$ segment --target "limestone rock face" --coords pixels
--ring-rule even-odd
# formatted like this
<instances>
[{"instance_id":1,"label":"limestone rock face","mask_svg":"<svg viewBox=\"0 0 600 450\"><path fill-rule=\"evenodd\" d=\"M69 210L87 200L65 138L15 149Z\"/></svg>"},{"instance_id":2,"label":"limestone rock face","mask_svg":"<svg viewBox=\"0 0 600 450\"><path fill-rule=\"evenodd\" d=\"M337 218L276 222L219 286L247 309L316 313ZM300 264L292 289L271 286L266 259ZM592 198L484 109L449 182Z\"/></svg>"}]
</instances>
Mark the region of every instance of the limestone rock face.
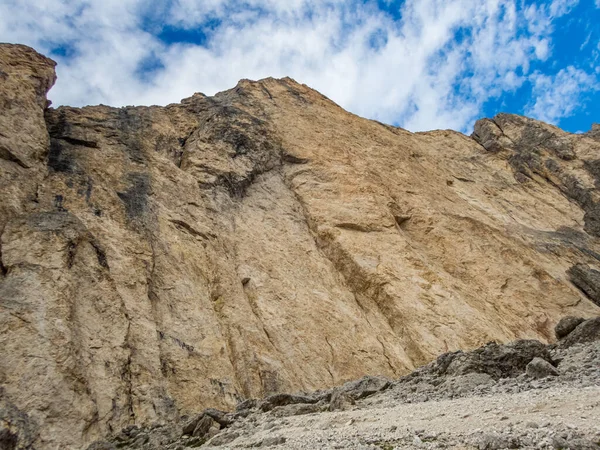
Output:
<instances>
[{"instance_id":1,"label":"limestone rock face","mask_svg":"<svg viewBox=\"0 0 600 450\"><path fill-rule=\"evenodd\" d=\"M600 312L587 293L600 291L594 285L580 292L566 273L572 266L600 267L600 143L594 135L573 135L534 120L504 114L477 123L473 138L451 131L413 133L354 116L311 89L288 78L240 82L234 89L209 97L199 94L167 106L113 108L105 106L47 108L46 94L55 79L53 62L24 46L0 44L0 427L18 448L79 448L123 427L165 421L208 408L231 409L242 399L329 387L367 375L396 377L434 359L439 353L474 348L492 340L503 342L518 338L552 340L554 326L562 316L592 317Z\"/></svg>"}]
</instances>

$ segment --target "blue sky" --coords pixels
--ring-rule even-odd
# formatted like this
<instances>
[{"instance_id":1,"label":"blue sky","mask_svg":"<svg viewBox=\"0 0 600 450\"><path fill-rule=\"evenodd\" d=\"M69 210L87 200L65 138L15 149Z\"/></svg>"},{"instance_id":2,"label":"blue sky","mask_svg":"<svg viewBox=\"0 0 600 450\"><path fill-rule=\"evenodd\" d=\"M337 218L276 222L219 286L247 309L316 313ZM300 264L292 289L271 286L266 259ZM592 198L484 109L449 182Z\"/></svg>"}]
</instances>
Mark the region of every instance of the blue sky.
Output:
<instances>
[{"instance_id":1,"label":"blue sky","mask_svg":"<svg viewBox=\"0 0 600 450\"><path fill-rule=\"evenodd\" d=\"M116 106L136 104L169 104L200 91L208 95L233 87L239 79L289 76L318 90L356 114L416 131L440 128L450 128L469 133L476 119L506 112L529 115L574 132L587 131L593 122L600 122L600 0L172 0L158 3L139 0L3 0L0 4L0 41L25 43L58 61L58 82L49 95L54 105L67 104L78 106L101 103Z\"/></svg>"}]
</instances>

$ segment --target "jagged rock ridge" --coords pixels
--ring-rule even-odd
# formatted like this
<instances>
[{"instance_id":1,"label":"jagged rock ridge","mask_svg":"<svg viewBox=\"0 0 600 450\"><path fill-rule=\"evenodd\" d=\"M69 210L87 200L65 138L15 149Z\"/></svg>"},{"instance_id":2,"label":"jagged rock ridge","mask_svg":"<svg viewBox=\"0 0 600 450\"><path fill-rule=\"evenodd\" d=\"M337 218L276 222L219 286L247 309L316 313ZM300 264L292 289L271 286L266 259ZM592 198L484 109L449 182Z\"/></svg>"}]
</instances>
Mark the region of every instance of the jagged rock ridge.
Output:
<instances>
[{"instance_id":1,"label":"jagged rock ridge","mask_svg":"<svg viewBox=\"0 0 600 450\"><path fill-rule=\"evenodd\" d=\"M207 407L231 409L241 400L278 393L329 387L366 375L399 376L447 351L473 348L492 340L504 342L519 338L552 339L552 329L562 315L597 316L597 270L600 257L597 190L600 144L595 127L588 135L573 135L529 118L507 115L477 122L473 138L451 131L412 133L349 114L322 95L290 79L243 80L233 89L208 98L200 93L169 106L112 108L105 106L47 108L46 93L55 80L54 62L21 45L0 45L0 378L3 421L27 430L28 442L42 448L77 448L130 425L162 422Z\"/></svg>"}]
</instances>

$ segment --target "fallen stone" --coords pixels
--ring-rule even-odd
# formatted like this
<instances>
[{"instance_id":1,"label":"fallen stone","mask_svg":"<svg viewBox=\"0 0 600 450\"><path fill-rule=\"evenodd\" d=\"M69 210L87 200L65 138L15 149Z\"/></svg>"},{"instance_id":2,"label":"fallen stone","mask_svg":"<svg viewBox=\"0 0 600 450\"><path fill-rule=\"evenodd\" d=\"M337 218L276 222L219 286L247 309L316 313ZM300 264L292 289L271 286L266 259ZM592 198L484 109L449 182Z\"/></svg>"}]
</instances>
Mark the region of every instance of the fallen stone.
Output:
<instances>
[{"instance_id":1,"label":"fallen stone","mask_svg":"<svg viewBox=\"0 0 600 450\"><path fill-rule=\"evenodd\" d=\"M536 357L526 366L526 372L528 376L538 379L543 378L550 376L558 376L559 374L558 370L546 360Z\"/></svg>"},{"instance_id":2,"label":"fallen stone","mask_svg":"<svg viewBox=\"0 0 600 450\"><path fill-rule=\"evenodd\" d=\"M274 436L272 437L268 437L262 440L258 445L258 447L267 447L280 445L285 443L287 440L285 437L281 436Z\"/></svg>"},{"instance_id":3,"label":"fallen stone","mask_svg":"<svg viewBox=\"0 0 600 450\"><path fill-rule=\"evenodd\" d=\"M204 415L198 422L195 428L192 433L192 436L197 437L204 437L208 433L210 429L216 422L208 415Z\"/></svg>"},{"instance_id":4,"label":"fallen stone","mask_svg":"<svg viewBox=\"0 0 600 450\"><path fill-rule=\"evenodd\" d=\"M216 422L223 427L228 427L233 421L232 417L228 413L212 408L210 408L203 411L203 415L205 415L211 418Z\"/></svg>"},{"instance_id":5,"label":"fallen stone","mask_svg":"<svg viewBox=\"0 0 600 450\"><path fill-rule=\"evenodd\" d=\"M283 406L287 405L304 403L305 404L311 404L316 403L321 400L321 397L315 396L316 397L310 396L287 394L284 393L272 395L264 399L260 404L259 409L265 412L270 410L278 406Z\"/></svg>"},{"instance_id":6,"label":"fallen stone","mask_svg":"<svg viewBox=\"0 0 600 450\"><path fill-rule=\"evenodd\" d=\"M587 320L578 325L569 335L559 342L559 347L563 348L567 348L577 344L585 343L600 340L600 317Z\"/></svg>"},{"instance_id":7,"label":"fallen stone","mask_svg":"<svg viewBox=\"0 0 600 450\"><path fill-rule=\"evenodd\" d=\"M329 411L336 411L338 410L343 411L348 409L355 404L354 399L346 392L337 389L333 391L330 402L328 408Z\"/></svg>"},{"instance_id":8,"label":"fallen stone","mask_svg":"<svg viewBox=\"0 0 600 450\"><path fill-rule=\"evenodd\" d=\"M442 355L437 359L435 369L438 374L457 375L464 375L470 373L485 373L496 379L519 376L517 375L524 373L527 365L533 358L537 357L550 362L552 361L551 355L545 345L538 341L532 340L520 340L505 345L490 343L485 346L470 352L455 352Z\"/></svg>"},{"instance_id":9,"label":"fallen stone","mask_svg":"<svg viewBox=\"0 0 600 450\"><path fill-rule=\"evenodd\" d=\"M555 327L555 334L557 339L561 339L565 337L570 333L581 323L585 320L584 318L569 316L563 318L559 321Z\"/></svg>"},{"instance_id":10,"label":"fallen stone","mask_svg":"<svg viewBox=\"0 0 600 450\"><path fill-rule=\"evenodd\" d=\"M353 399L356 400L364 398L386 389L391 386L390 380L386 378L377 376L366 376L358 380L346 383L339 389Z\"/></svg>"},{"instance_id":11,"label":"fallen stone","mask_svg":"<svg viewBox=\"0 0 600 450\"><path fill-rule=\"evenodd\" d=\"M577 287L592 301L597 305L600 306L600 272L585 264L576 264L570 268L567 272L573 284Z\"/></svg>"},{"instance_id":12,"label":"fallen stone","mask_svg":"<svg viewBox=\"0 0 600 450\"><path fill-rule=\"evenodd\" d=\"M293 416L310 414L322 411L322 408L316 404L305 404L295 404L276 407L271 410L271 414L275 417L286 417Z\"/></svg>"},{"instance_id":13,"label":"fallen stone","mask_svg":"<svg viewBox=\"0 0 600 450\"><path fill-rule=\"evenodd\" d=\"M196 415L184 422L183 426L182 427L182 435L192 435L199 421L203 418L203 414L201 413Z\"/></svg>"}]
</instances>

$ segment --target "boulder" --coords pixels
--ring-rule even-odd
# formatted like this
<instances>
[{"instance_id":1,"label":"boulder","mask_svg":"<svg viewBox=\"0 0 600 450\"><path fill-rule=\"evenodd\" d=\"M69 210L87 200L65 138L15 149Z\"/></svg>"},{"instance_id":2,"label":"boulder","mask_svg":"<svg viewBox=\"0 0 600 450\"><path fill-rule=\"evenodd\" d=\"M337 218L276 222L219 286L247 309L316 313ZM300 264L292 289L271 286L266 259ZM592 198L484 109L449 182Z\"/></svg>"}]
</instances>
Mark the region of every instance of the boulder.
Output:
<instances>
[{"instance_id":1,"label":"boulder","mask_svg":"<svg viewBox=\"0 0 600 450\"><path fill-rule=\"evenodd\" d=\"M586 319L578 317L568 316L563 318L559 321L555 327L555 335L557 339L561 339L565 337L569 334L581 323Z\"/></svg>"},{"instance_id":2,"label":"boulder","mask_svg":"<svg viewBox=\"0 0 600 450\"><path fill-rule=\"evenodd\" d=\"M559 347L563 348L567 348L577 344L592 342L600 339L600 317L587 320L581 323L567 336L559 342Z\"/></svg>"},{"instance_id":3,"label":"boulder","mask_svg":"<svg viewBox=\"0 0 600 450\"><path fill-rule=\"evenodd\" d=\"M215 421L208 415L204 415L198 422L195 428L191 434L195 437L203 437L208 434L209 430L215 425Z\"/></svg>"},{"instance_id":4,"label":"boulder","mask_svg":"<svg viewBox=\"0 0 600 450\"><path fill-rule=\"evenodd\" d=\"M264 447L275 446L280 445L285 443L287 439L283 436L271 436L262 440L257 446L260 447Z\"/></svg>"},{"instance_id":5,"label":"boulder","mask_svg":"<svg viewBox=\"0 0 600 450\"><path fill-rule=\"evenodd\" d=\"M303 415L315 413L320 412L323 408L316 404L302 404L294 404L276 407L271 410L270 414L276 417L285 417Z\"/></svg>"},{"instance_id":6,"label":"boulder","mask_svg":"<svg viewBox=\"0 0 600 450\"><path fill-rule=\"evenodd\" d=\"M585 264L576 264L570 268L567 272L572 283L578 288L593 302L600 307L600 272Z\"/></svg>"},{"instance_id":7,"label":"boulder","mask_svg":"<svg viewBox=\"0 0 600 450\"><path fill-rule=\"evenodd\" d=\"M182 429L182 435L192 435L198 423L202 418L204 414L198 414L188 419L184 422Z\"/></svg>"},{"instance_id":8,"label":"boulder","mask_svg":"<svg viewBox=\"0 0 600 450\"><path fill-rule=\"evenodd\" d=\"M526 367L526 371L527 375L531 377L536 379L543 378L550 376L558 376L559 374L558 370L551 364L547 361L539 357L535 357Z\"/></svg>"},{"instance_id":9,"label":"boulder","mask_svg":"<svg viewBox=\"0 0 600 450\"><path fill-rule=\"evenodd\" d=\"M553 361L546 346L541 342L534 340L520 340L505 345L490 343L471 352L456 352L443 354L436 360L436 368L439 375L464 375L470 373L485 373L496 379L518 376L524 372L528 363L537 357L551 363Z\"/></svg>"},{"instance_id":10,"label":"boulder","mask_svg":"<svg viewBox=\"0 0 600 450\"><path fill-rule=\"evenodd\" d=\"M336 389L332 394L328 409L330 411L334 411L341 410L341 411L349 409L351 406L355 404L354 400L348 393L341 390Z\"/></svg>"},{"instance_id":11,"label":"boulder","mask_svg":"<svg viewBox=\"0 0 600 450\"><path fill-rule=\"evenodd\" d=\"M346 383L339 389L344 393L351 398L355 400L367 397L390 387L391 383L389 379L379 376L365 376L358 380Z\"/></svg>"},{"instance_id":12,"label":"boulder","mask_svg":"<svg viewBox=\"0 0 600 450\"><path fill-rule=\"evenodd\" d=\"M260 404L259 408L264 412L268 411L278 406L282 406L294 404L311 404L316 403L322 398L318 396L311 396L288 394L283 393L279 394L272 395L264 399Z\"/></svg>"}]
</instances>

